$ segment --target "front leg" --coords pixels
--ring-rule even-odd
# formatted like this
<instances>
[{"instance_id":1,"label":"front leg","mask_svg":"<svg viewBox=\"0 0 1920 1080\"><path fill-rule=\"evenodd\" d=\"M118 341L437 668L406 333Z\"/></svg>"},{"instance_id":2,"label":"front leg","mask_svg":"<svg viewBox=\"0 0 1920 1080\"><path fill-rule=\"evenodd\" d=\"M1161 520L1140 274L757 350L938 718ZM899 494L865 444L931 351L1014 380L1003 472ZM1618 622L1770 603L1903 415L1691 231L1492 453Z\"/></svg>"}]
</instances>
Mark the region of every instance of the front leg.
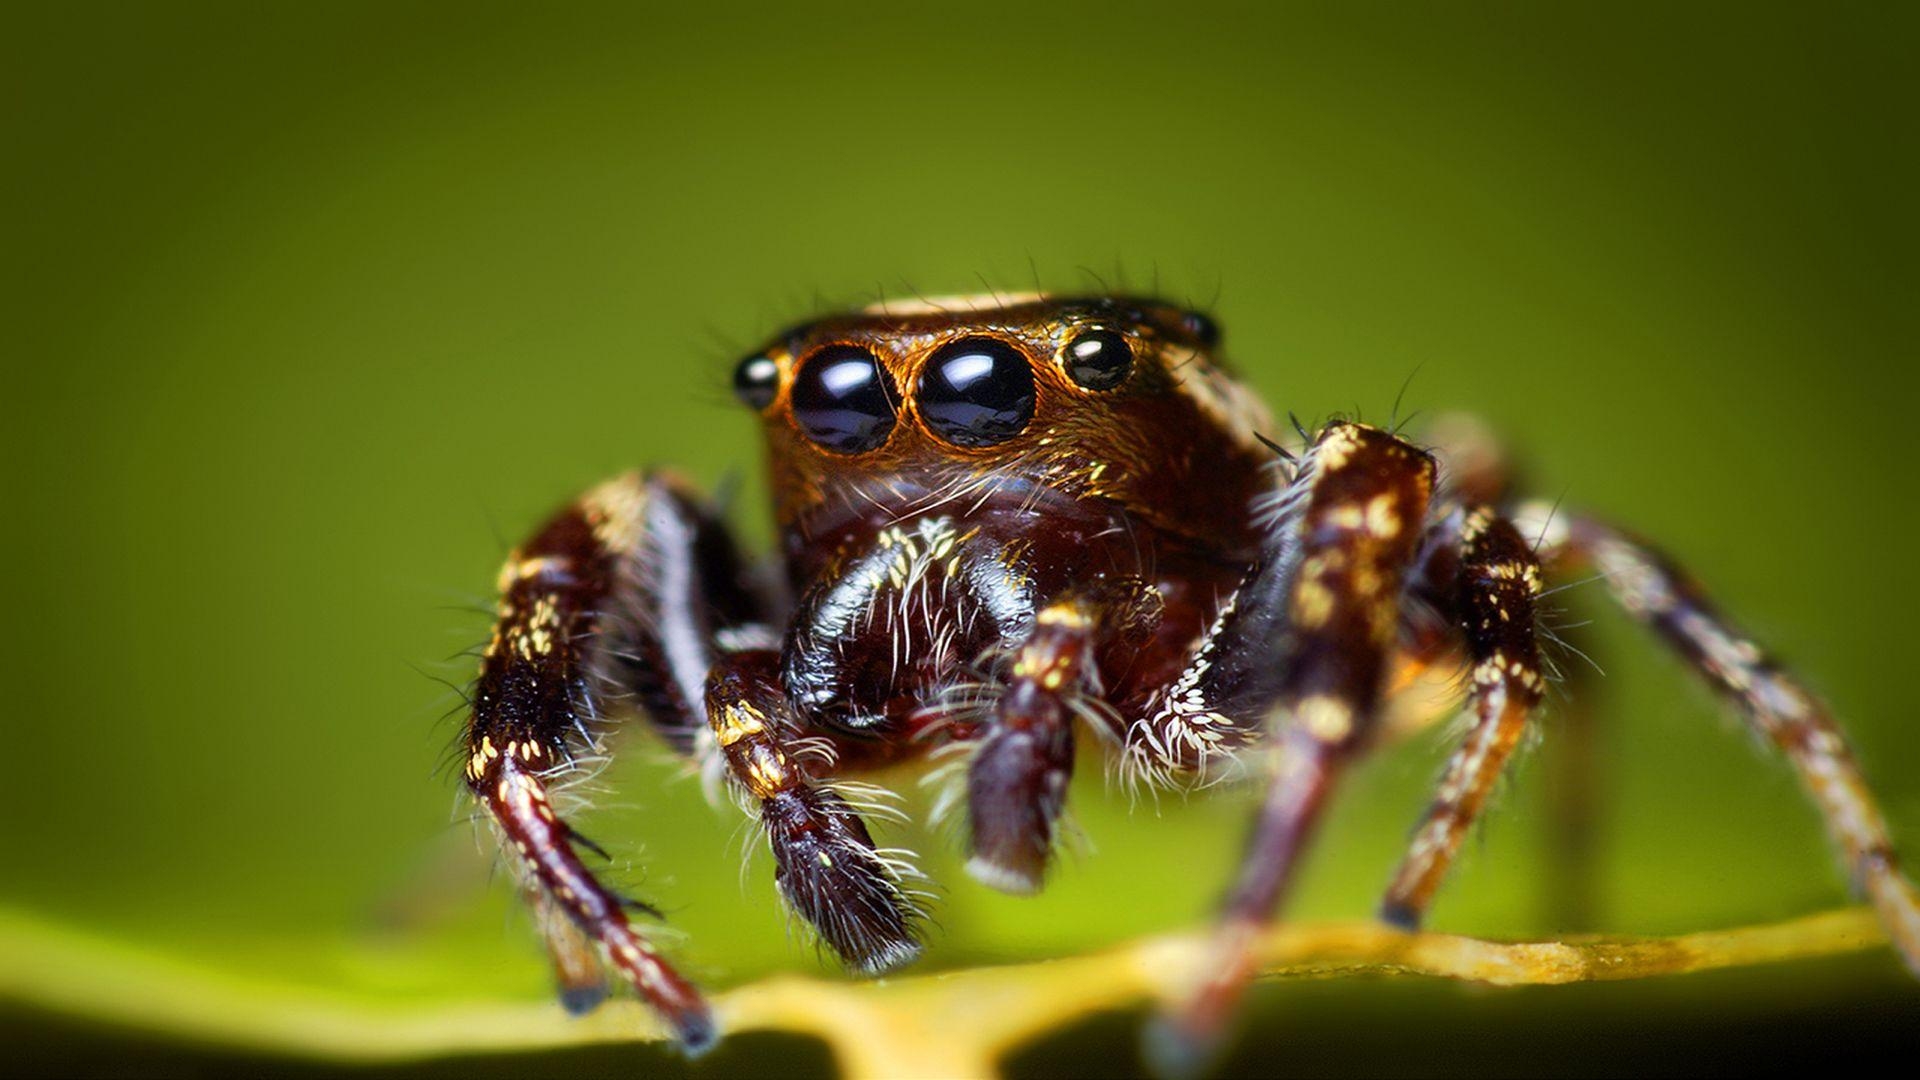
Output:
<instances>
[{"instance_id":1,"label":"front leg","mask_svg":"<svg viewBox=\"0 0 1920 1080\"><path fill-rule=\"evenodd\" d=\"M837 792L814 782L802 760L811 749L779 680L779 656L772 651L754 650L729 655L716 667L707 689L708 716L731 777L756 807L774 857L776 885L787 903L848 966L864 975L878 975L910 963L922 951L913 929L917 914L902 888L902 877L912 872L904 863L876 849L860 816ZM832 762L815 760L812 767L821 768Z\"/></svg>"},{"instance_id":2,"label":"front leg","mask_svg":"<svg viewBox=\"0 0 1920 1080\"><path fill-rule=\"evenodd\" d=\"M595 750L609 714L638 703L676 745L691 746L692 733L704 727L699 688L711 660L711 635L750 613L752 602L723 528L672 480L632 474L602 485L556 515L510 557L501 574L498 622L484 653L465 736L465 782L497 827L504 848L513 850L554 955L563 1001L576 1012L593 1007L602 995L599 961L618 971L674 1030L684 1048L697 1053L714 1042L714 1025L701 995L666 962L626 916L631 902L609 889L584 865L575 846L587 845L555 810L551 792L577 774L576 755Z\"/></svg>"},{"instance_id":3,"label":"front leg","mask_svg":"<svg viewBox=\"0 0 1920 1080\"><path fill-rule=\"evenodd\" d=\"M1073 719L1102 693L1097 651L1111 643L1138 644L1158 619L1161 599L1142 580L1132 577L1107 579L1102 585L1074 590L1041 607L1033 619L1033 631L1015 652L993 707L993 714L973 754L967 780L970 856L966 869L976 880L1007 893L1032 894L1042 886L1073 766Z\"/></svg>"},{"instance_id":4,"label":"front leg","mask_svg":"<svg viewBox=\"0 0 1920 1080\"><path fill-rule=\"evenodd\" d=\"M1229 894L1201 984L1157 1024L1149 1049L1173 1072L1187 1072L1217 1046L1252 974L1252 943L1284 894L1340 771L1372 730L1398 628L1403 578L1416 555L1434 482L1434 464L1427 454L1378 429L1345 423L1329 426L1309 449L1274 522L1271 549L1283 561L1260 567L1214 635L1216 644L1200 653L1208 668L1187 681L1192 701L1234 699L1251 716L1276 708L1282 725L1268 760L1269 792L1254 821L1239 880ZM1278 661L1275 682L1253 672L1257 652ZM1247 696L1250 689L1272 684L1272 696L1264 701ZM1247 631L1257 626L1285 643L1261 642ZM1290 571L1277 581L1264 577L1276 566ZM1216 687L1214 677L1234 680Z\"/></svg>"}]
</instances>

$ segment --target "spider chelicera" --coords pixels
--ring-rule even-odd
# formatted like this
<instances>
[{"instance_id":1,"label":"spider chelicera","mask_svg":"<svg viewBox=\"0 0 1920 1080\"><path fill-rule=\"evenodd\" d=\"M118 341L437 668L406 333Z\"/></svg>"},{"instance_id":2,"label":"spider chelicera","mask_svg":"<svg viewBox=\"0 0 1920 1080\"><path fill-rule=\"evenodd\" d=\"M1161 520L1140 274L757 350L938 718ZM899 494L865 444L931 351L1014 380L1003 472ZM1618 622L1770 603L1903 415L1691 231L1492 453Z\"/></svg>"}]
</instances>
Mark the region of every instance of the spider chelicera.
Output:
<instances>
[{"instance_id":1,"label":"spider chelicera","mask_svg":"<svg viewBox=\"0 0 1920 1080\"><path fill-rule=\"evenodd\" d=\"M763 828L783 900L855 972L896 970L920 953L913 872L907 853L876 847L844 776L907 760L961 755L969 874L996 890L1033 893L1045 879L1079 739L1103 743L1131 775L1154 783L1206 777L1237 761L1267 783L1239 874L1226 899L1206 977L1159 1022L1163 1048L1190 1058L1219 1039L1251 974L1250 943L1275 910L1342 768L1366 748L1406 671L1461 669L1470 725L1384 896L1380 918L1416 927L1544 695L1536 610L1546 577L1593 572L1790 762L1824 819L1846 869L1911 965L1920 959L1920 898L1899 871L1885 824L1827 708L1717 612L1690 578L1644 543L1601 521L1514 497L1484 444L1432 449L1360 422L1334 421L1282 449L1264 406L1224 369L1212 320L1154 299L1030 295L884 305L799 326L739 364L734 391L760 418L768 443L781 570L760 576L741 557L717 513L670 473L633 472L591 490L539 528L502 568L497 623L481 664L463 749L465 779L518 865L554 957L563 1003L580 1012L601 1001L611 969L698 1052L718 1037L707 1004L627 916L637 904L602 884L576 849L594 849L556 813L551 797L624 716L637 715L675 749L723 777Z\"/></svg>"}]
</instances>

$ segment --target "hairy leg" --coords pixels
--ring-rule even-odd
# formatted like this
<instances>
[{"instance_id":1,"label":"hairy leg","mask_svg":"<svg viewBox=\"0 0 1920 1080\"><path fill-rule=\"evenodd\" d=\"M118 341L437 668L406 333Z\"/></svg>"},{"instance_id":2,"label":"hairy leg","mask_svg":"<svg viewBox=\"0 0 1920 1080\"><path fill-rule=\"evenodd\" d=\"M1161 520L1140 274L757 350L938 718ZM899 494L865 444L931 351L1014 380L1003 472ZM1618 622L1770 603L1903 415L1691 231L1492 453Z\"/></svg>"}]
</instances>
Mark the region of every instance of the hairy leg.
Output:
<instances>
[{"instance_id":1,"label":"hairy leg","mask_svg":"<svg viewBox=\"0 0 1920 1080\"><path fill-rule=\"evenodd\" d=\"M1545 733L1542 770L1547 778L1550 871L1546 876L1543 906L1547 921L1565 931L1590 930L1597 925L1598 778L1601 766L1597 745L1597 700L1605 694L1591 665L1581 657L1555 673L1558 693L1552 709L1541 715L1540 726ZM1487 424L1471 414L1441 413L1422 426L1421 437L1442 463L1442 490L1448 503L1464 507L1508 505L1516 472L1498 438ZM1431 574L1432 579L1452 583L1457 573ZM1458 543L1450 543L1445 557L1458 561ZM1437 693L1428 699L1437 706L1447 698ZM1435 560L1423 558L1423 570ZM1429 554L1442 554L1430 544ZM1389 726L1401 727L1396 716ZM1444 597L1430 597L1446 606Z\"/></svg>"},{"instance_id":2,"label":"hairy leg","mask_svg":"<svg viewBox=\"0 0 1920 1080\"><path fill-rule=\"evenodd\" d=\"M1072 719L1102 690L1095 652L1116 639L1137 641L1150 632L1158 611L1158 598L1137 579L1110 579L1107 587L1079 591L1051 602L1036 613L1032 632L1015 653L989 722L973 754L968 774L969 874L985 884L1009 893L1028 894L1039 891L1051 854L1073 764Z\"/></svg>"},{"instance_id":3,"label":"hairy leg","mask_svg":"<svg viewBox=\"0 0 1920 1080\"><path fill-rule=\"evenodd\" d=\"M1218 1044L1252 974L1250 945L1282 897L1341 769L1371 732L1399 626L1402 581L1417 554L1434 481L1434 462L1423 452L1382 431L1349 423L1327 428L1306 454L1273 527L1289 536L1277 550L1297 554L1296 567L1281 587L1259 591L1282 610L1250 613L1263 626L1284 633L1285 646L1272 699L1282 726L1269 759L1269 792L1255 819L1239 879L1227 899L1203 983L1158 1025L1151 1049L1176 1071L1184 1071ZM1235 657L1215 655L1228 671L1242 665Z\"/></svg>"},{"instance_id":4,"label":"hairy leg","mask_svg":"<svg viewBox=\"0 0 1920 1080\"><path fill-rule=\"evenodd\" d=\"M837 792L813 782L802 760L811 750L830 757L831 750L803 741L804 735L779 681L779 654L769 650L753 650L726 656L713 671L707 697L709 719L730 775L756 807L774 858L776 884L786 902L848 966L863 974L877 975L912 962L922 950L913 932L916 914L902 887L902 877L911 871L901 862L876 849L860 816Z\"/></svg>"},{"instance_id":5,"label":"hairy leg","mask_svg":"<svg viewBox=\"0 0 1920 1080\"><path fill-rule=\"evenodd\" d=\"M676 745L690 746L691 733L704 725L699 696L687 692L704 678L714 631L745 616L752 607L722 528L670 479L631 474L603 484L557 514L511 555L501 574L498 620L482 660L465 737L465 781L517 859L553 953L563 1001L578 1011L598 1003L602 987L592 953L613 968L670 1024L688 1050L701 1051L714 1040L713 1022L699 993L666 963L626 916L632 903L608 888L584 864L576 848L586 844L554 809L551 792L577 774L576 755L594 749L608 714L638 703Z\"/></svg>"},{"instance_id":6,"label":"hairy leg","mask_svg":"<svg viewBox=\"0 0 1920 1080\"><path fill-rule=\"evenodd\" d=\"M1599 756L1597 745L1597 700L1604 692L1591 665L1579 658L1555 674L1558 685L1554 707L1542 715L1540 725L1545 734L1542 769L1547 778L1550 871L1547 875L1543 910L1550 923L1570 932L1596 927ZM1441 413L1422 426L1421 437L1441 462L1443 498L1457 506L1508 506L1517 473L1499 439L1485 422L1467 413ZM1460 554L1455 543L1444 554L1456 561ZM1451 583L1458 575L1442 573L1432 577ZM1436 694L1429 699L1438 706L1447 696ZM1522 529L1531 542L1535 535ZM1430 545L1429 554L1441 554Z\"/></svg>"},{"instance_id":7,"label":"hairy leg","mask_svg":"<svg viewBox=\"0 0 1920 1080\"><path fill-rule=\"evenodd\" d=\"M1549 506L1528 503L1516 516L1526 531L1541 538L1540 556L1556 571L1565 572L1587 565L1601 574L1613 596L1633 617L1652 628L1714 689L1734 703L1752 727L1787 758L1822 817L1855 886L1872 902L1909 967L1920 973L1920 893L1902 873L1887 825L1840 729L1827 707L1715 608L1702 589L1664 555L1630 535L1593 519L1555 515Z\"/></svg>"},{"instance_id":8,"label":"hairy leg","mask_svg":"<svg viewBox=\"0 0 1920 1080\"><path fill-rule=\"evenodd\" d=\"M1429 561L1428 567L1445 567L1450 580L1426 581L1421 584L1454 619L1466 644L1471 663L1473 726L1448 763L1434 801L1424 817L1382 903L1381 919L1409 929L1418 927L1465 834L1485 806L1492 789L1518 746L1545 689L1537 647L1534 605L1541 588L1540 570L1527 539L1487 507L1455 510L1434 528L1457 554L1455 559Z\"/></svg>"}]
</instances>

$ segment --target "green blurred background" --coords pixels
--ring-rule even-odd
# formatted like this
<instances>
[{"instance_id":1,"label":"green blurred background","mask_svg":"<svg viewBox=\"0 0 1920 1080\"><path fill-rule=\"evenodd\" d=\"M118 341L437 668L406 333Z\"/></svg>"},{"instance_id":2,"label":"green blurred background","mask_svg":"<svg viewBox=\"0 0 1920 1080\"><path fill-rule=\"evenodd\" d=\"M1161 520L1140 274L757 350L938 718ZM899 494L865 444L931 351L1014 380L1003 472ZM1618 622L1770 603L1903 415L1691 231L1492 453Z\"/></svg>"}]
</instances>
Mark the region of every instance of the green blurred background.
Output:
<instances>
[{"instance_id":1,"label":"green blurred background","mask_svg":"<svg viewBox=\"0 0 1920 1080\"><path fill-rule=\"evenodd\" d=\"M732 360L788 320L878 295L1125 282L1214 307L1245 376L1281 410L1385 416L1411 372L1408 408L1477 410L1519 447L1538 492L1612 514L1663 540L1837 704L1901 837L1920 846L1920 749L1905 681L1920 578L1904 559L1916 522L1907 438L1916 390L1915 20L1891 7L1285 5L1253 15L1198 5L649 11L613 6L190 3L14 7L1 46L5 365L6 781L0 784L0 902L224 968L409 1002L544 994L547 972L502 886L459 887L424 933L380 936L375 912L470 840L438 761L455 733L439 676L460 683L502 546L583 485L635 463L675 463L709 484L740 476L742 529L765 540L755 426L724 393ZM1472 1071L1774 1062L1873 1034L1913 1041L1920 996L1888 955L1676 983L1487 995L1417 984L1321 985L1268 991L1238 1069ZM1795 784L1586 588L1565 595L1573 640L1605 667L1599 908L1604 929L1669 933L1785 917L1843 903L1846 892ZM1245 795L1129 810L1090 768L1074 799L1097 853L1071 859L1042 899L1003 899L966 881L946 840L908 832L948 891L928 968L1056 955L1193 923L1209 909L1239 843ZM816 963L785 935L762 856L741 886L737 825L649 749L620 764L588 832L622 851L625 879L670 910L688 962L716 987ZM1368 914L1442 753L1431 738L1373 760L1344 792L1293 910L1305 918ZM1546 771L1525 769L1435 911L1435 927L1504 937L1550 932ZM191 1072L262 1063L15 1014L0 1030L43 1062L116 1067L143 1053ZM1131 1025L1114 1019L1034 1049L1021 1068L1096 1074L1133 1069ZM751 1038L700 1071L825 1064L818 1052ZM552 1058L572 1071L677 1068L644 1048ZM464 1062L465 1072L527 1067L523 1059Z\"/></svg>"}]
</instances>

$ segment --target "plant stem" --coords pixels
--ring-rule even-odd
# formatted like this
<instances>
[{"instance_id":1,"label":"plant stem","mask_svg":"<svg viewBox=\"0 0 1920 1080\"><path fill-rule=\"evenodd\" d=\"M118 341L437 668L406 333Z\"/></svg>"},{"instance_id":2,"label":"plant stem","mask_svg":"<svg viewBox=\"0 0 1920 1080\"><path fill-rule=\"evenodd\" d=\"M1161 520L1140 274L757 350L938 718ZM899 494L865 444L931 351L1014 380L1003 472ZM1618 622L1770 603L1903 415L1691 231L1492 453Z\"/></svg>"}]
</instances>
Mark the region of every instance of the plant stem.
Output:
<instances>
[{"instance_id":1,"label":"plant stem","mask_svg":"<svg viewBox=\"0 0 1920 1080\"><path fill-rule=\"evenodd\" d=\"M546 1002L473 1002L420 1007L374 1005L293 983L238 976L69 929L21 913L0 911L0 998L54 1013L190 1040L294 1057L347 1062L382 1062L662 1039L660 1026L634 1002L612 1001L588 1017L573 1019ZM1156 937L1077 957L856 984L782 975L728 991L715 1000L724 1031L772 1030L816 1035L830 1044L847 1077L991 1075L1003 1053L1087 1014L1169 999L1199 972L1203 935ZM1406 934L1374 923L1291 924L1278 927L1261 942L1257 955L1267 977L1328 978L1358 975L1417 975L1507 986L1644 978L1843 954L1882 946L1886 940L1869 909L1836 910L1774 924L1661 938L1599 937L1511 945L1439 933Z\"/></svg>"}]
</instances>

